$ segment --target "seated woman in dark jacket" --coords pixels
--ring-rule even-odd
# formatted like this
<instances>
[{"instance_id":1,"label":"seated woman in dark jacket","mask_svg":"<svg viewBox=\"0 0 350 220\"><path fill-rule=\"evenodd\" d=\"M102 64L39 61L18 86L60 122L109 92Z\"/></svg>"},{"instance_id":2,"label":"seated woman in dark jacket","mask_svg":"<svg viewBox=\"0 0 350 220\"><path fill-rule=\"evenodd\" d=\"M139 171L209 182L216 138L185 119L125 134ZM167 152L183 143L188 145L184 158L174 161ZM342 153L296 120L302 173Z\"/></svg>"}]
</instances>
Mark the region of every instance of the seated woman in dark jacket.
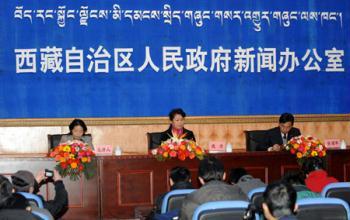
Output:
<instances>
[{"instance_id":1,"label":"seated woman in dark jacket","mask_svg":"<svg viewBox=\"0 0 350 220\"><path fill-rule=\"evenodd\" d=\"M173 109L169 114L169 119L171 122L169 129L163 132L162 133L160 138L161 142L168 140L169 138L176 137L180 137L184 139L196 141L193 132L184 128L184 124L186 115L186 113L180 108L176 109Z\"/></svg>"}]
</instances>

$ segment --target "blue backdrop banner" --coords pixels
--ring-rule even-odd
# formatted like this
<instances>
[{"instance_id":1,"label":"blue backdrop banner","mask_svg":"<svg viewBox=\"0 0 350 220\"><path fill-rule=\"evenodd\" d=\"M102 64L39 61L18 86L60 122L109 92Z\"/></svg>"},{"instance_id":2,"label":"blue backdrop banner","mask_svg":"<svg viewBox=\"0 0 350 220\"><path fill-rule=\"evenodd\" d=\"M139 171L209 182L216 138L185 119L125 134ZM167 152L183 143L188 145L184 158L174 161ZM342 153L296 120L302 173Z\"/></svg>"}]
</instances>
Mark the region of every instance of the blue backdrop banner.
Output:
<instances>
[{"instance_id":1,"label":"blue backdrop banner","mask_svg":"<svg viewBox=\"0 0 350 220\"><path fill-rule=\"evenodd\" d=\"M279 114L286 111L298 114L350 113L350 61L349 57L350 37L350 0L324 1L311 0L305 1L286 0L282 1L222 0L200 1L191 0L155 1L87 0L83 1L65 0L0 0L0 118L84 117L116 117L165 116L173 107L181 107L190 115L240 115Z\"/></svg>"}]
</instances>

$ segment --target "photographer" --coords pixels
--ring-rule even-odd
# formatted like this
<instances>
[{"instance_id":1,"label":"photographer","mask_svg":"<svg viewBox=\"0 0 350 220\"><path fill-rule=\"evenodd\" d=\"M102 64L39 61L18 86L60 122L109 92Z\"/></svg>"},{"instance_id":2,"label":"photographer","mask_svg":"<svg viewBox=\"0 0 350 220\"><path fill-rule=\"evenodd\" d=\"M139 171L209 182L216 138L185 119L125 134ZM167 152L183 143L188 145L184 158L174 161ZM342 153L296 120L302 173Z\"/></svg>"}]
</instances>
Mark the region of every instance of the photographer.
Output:
<instances>
[{"instance_id":1,"label":"photographer","mask_svg":"<svg viewBox=\"0 0 350 220\"><path fill-rule=\"evenodd\" d=\"M51 171L47 170L40 171L35 179L33 174L29 171L24 170L20 170L11 176L13 185L16 192L26 192L36 194L40 191L39 190L40 186L49 182L53 182L55 186L55 196L53 200L45 201L41 195L37 195L43 200L44 208L48 210L55 219L61 218L66 211L67 211L68 207L68 194L63 183L62 178L59 173L55 170Z\"/></svg>"}]
</instances>

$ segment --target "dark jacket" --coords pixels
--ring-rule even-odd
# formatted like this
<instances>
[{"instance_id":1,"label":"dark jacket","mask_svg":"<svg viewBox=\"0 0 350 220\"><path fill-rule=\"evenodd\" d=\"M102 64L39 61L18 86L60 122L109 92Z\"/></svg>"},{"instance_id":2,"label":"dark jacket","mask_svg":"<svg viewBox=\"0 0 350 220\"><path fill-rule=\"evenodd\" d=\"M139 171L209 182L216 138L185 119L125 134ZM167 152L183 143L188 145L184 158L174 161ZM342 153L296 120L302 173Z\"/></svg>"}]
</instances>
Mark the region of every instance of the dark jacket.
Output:
<instances>
[{"instance_id":1,"label":"dark jacket","mask_svg":"<svg viewBox=\"0 0 350 220\"><path fill-rule=\"evenodd\" d=\"M259 187L264 187L267 185L259 179L257 178L255 178L250 175L245 175L241 177L237 183L237 187L238 185L247 196L250 191Z\"/></svg>"},{"instance_id":2,"label":"dark jacket","mask_svg":"<svg viewBox=\"0 0 350 220\"><path fill-rule=\"evenodd\" d=\"M39 220L42 219L34 215L28 211L21 209L1 209L0 212L0 220Z\"/></svg>"},{"instance_id":3,"label":"dark jacket","mask_svg":"<svg viewBox=\"0 0 350 220\"><path fill-rule=\"evenodd\" d=\"M20 194L16 193L13 193L12 196L8 197L1 208L2 209L17 209L17 210L21 209L25 210L28 207L30 207L30 203L29 202L25 197Z\"/></svg>"},{"instance_id":4,"label":"dark jacket","mask_svg":"<svg viewBox=\"0 0 350 220\"><path fill-rule=\"evenodd\" d=\"M172 127L171 124L167 131L162 132L160 137L160 141L163 142L167 140L172 137L173 137L172 131ZM192 131L188 130L184 128L183 129L183 133L186 134L184 138L184 139L196 141L195 137Z\"/></svg>"},{"instance_id":5,"label":"dark jacket","mask_svg":"<svg viewBox=\"0 0 350 220\"><path fill-rule=\"evenodd\" d=\"M176 183L171 187L170 191L178 189L194 189L194 188L190 182L185 182L181 181ZM156 208L155 212L157 213L161 213L161 209L163 201L164 198L167 193L165 193L157 197L156 202Z\"/></svg>"},{"instance_id":6,"label":"dark jacket","mask_svg":"<svg viewBox=\"0 0 350 220\"><path fill-rule=\"evenodd\" d=\"M61 180L59 181L54 182L55 188L55 196L53 200L45 201L42 196L38 195L39 196L42 198L44 207L45 209L49 210L49 211L55 219L62 217L65 212L67 211L68 207L68 194L63 183Z\"/></svg>"},{"instance_id":7,"label":"dark jacket","mask_svg":"<svg viewBox=\"0 0 350 220\"><path fill-rule=\"evenodd\" d=\"M197 190L188 195L184 200L180 212L180 220L191 220L194 212L197 207L204 203L212 201L236 200L248 201L248 199L241 189L236 185L230 185L223 182L214 180L207 183Z\"/></svg>"},{"instance_id":8,"label":"dark jacket","mask_svg":"<svg viewBox=\"0 0 350 220\"><path fill-rule=\"evenodd\" d=\"M264 150L267 150L267 148L272 146L275 144L283 145L283 142L280 129L278 126L267 131L268 141L268 145L266 149ZM300 131L298 128L292 127L290 131L288 133L287 138L288 142L292 137L295 137L301 135Z\"/></svg>"}]
</instances>

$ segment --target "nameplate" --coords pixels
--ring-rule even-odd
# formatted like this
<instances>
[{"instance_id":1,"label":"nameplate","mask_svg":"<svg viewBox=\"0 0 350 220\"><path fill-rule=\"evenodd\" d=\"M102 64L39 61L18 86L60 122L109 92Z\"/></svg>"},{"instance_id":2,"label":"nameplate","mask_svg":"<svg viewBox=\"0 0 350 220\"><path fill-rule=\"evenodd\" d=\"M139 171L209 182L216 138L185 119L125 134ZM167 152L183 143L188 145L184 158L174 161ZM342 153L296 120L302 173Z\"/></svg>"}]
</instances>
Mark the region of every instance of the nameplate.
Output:
<instances>
[{"instance_id":1,"label":"nameplate","mask_svg":"<svg viewBox=\"0 0 350 220\"><path fill-rule=\"evenodd\" d=\"M324 142L327 149L340 149L341 140L339 139L326 139Z\"/></svg>"},{"instance_id":2,"label":"nameplate","mask_svg":"<svg viewBox=\"0 0 350 220\"><path fill-rule=\"evenodd\" d=\"M102 145L100 146L95 146L95 151L94 151L97 156L108 156L113 154L113 147L110 145Z\"/></svg>"},{"instance_id":3,"label":"nameplate","mask_svg":"<svg viewBox=\"0 0 350 220\"><path fill-rule=\"evenodd\" d=\"M208 143L210 144L209 145L208 147L209 153L221 153L226 152L226 149L225 142L221 141L212 141Z\"/></svg>"}]
</instances>

